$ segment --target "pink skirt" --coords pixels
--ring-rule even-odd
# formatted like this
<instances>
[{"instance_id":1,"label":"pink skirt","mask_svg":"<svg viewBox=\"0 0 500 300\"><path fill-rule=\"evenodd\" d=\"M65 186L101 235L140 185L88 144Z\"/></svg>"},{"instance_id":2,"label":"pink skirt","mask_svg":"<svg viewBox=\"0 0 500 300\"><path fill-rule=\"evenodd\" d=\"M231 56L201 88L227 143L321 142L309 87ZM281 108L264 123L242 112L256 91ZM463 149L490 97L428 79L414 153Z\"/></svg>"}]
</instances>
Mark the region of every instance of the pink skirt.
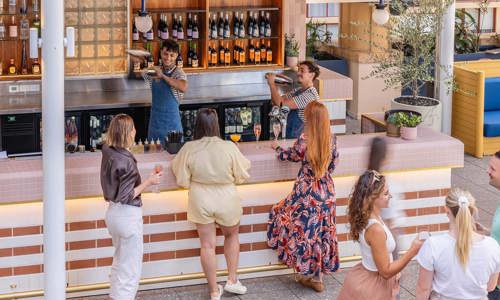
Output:
<instances>
[{"instance_id":1,"label":"pink skirt","mask_svg":"<svg viewBox=\"0 0 500 300\"><path fill-rule=\"evenodd\" d=\"M385 279L377 272L367 270L360 262L350 270L348 272L337 300L395 300L399 290L399 274L387 280Z\"/></svg>"}]
</instances>

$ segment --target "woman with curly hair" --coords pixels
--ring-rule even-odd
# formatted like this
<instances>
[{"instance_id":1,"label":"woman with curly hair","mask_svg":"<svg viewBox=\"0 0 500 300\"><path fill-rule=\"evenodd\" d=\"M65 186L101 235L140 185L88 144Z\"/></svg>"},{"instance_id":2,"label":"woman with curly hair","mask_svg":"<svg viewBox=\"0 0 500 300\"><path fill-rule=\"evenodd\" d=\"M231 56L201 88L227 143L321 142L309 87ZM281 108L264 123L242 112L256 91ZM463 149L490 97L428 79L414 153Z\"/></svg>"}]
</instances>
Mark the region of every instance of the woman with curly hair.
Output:
<instances>
[{"instance_id":1,"label":"woman with curly hair","mask_svg":"<svg viewBox=\"0 0 500 300\"><path fill-rule=\"evenodd\" d=\"M273 147L278 154L278 159L284 161L301 162L301 166L291 194L272 207L268 228L268 245L272 248L277 250L279 259L300 274L298 281L305 286L320 292L324 290L322 275L337 271L339 264L339 259L335 220L336 212L336 204L333 177L331 176L337 163L338 155L335 136L331 135L328 111L326 107L318 101L308 103L305 109L305 130L292 147L285 149L274 143Z\"/></svg>"},{"instance_id":2,"label":"woman with curly hair","mask_svg":"<svg viewBox=\"0 0 500 300\"><path fill-rule=\"evenodd\" d=\"M385 177L374 170L368 170L359 177L348 205L348 213L350 228L350 235L352 239L360 243L362 262L350 270L346 277L341 291L337 300L392 300L396 298L399 288L398 281L399 273L418 252L424 242L416 238L412 243L409 250L397 260L393 260L392 253L396 246L395 240L389 229L383 221L380 215L382 208L387 208L391 197L388 190Z\"/></svg>"}]
</instances>

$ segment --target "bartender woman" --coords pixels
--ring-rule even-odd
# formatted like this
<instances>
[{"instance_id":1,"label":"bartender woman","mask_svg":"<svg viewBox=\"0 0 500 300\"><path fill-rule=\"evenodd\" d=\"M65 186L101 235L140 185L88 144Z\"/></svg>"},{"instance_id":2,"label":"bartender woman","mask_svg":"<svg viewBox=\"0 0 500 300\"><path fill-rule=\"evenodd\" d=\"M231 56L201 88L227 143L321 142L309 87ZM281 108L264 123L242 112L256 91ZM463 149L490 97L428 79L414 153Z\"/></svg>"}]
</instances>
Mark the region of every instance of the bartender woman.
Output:
<instances>
[{"instance_id":1,"label":"bartender woman","mask_svg":"<svg viewBox=\"0 0 500 300\"><path fill-rule=\"evenodd\" d=\"M314 81L320 74L319 68L315 63L308 61L304 61L298 64L297 81L301 86L284 95L280 95L279 91L276 85L275 80L276 74L268 73L266 77L270 88L272 101L273 105L281 106L281 105L290 107L290 111L287 119L286 138L296 138L301 135L304 123L304 110L308 103L319 100L319 95L314 85Z\"/></svg>"},{"instance_id":2,"label":"bartender woman","mask_svg":"<svg viewBox=\"0 0 500 300\"><path fill-rule=\"evenodd\" d=\"M188 88L187 78L181 66L176 66L176 61L179 54L179 45L174 40L167 40L162 43L160 51L163 66L153 66L156 72L156 76L152 78L151 82L152 96L152 102L148 133L148 140L155 140L159 139L163 144L168 133L172 131L183 132L179 109L179 104Z\"/></svg>"}]
</instances>

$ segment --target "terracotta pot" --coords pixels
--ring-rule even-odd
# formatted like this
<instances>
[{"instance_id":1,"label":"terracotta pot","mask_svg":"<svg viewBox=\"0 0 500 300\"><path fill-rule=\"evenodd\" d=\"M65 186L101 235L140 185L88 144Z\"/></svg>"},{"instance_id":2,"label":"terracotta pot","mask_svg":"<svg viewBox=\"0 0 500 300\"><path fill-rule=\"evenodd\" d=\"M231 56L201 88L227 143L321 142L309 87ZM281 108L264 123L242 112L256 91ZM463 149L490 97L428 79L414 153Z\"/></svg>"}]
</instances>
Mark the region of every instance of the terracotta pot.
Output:
<instances>
[{"instance_id":1,"label":"terracotta pot","mask_svg":"<svg viewBox=\"0 0 500 300\"><path fill-rule=\"evenodd\" d=\"M418 128L419 127L407 127L401 126L401 137L406 140L414 140L417 138Z\"/></svg>"},{"instance_id":2,"label":"terracotta pot","mask_svg":"<svg viewBox=\"0 0 500 300\"><path fill-rule=\"evenodd\" d=\"M387 124L387 128L386 135L390 137L400 137L400 127L398 127L393 124Z\"/></svg>"},{"instance_id":3,"label":"terracotta pot","mask_svg":"<svg viewBox=\"0 0 500 300\"><path fill-rule=\"evenodd\" d=\"M295 68L297 66L298 62L298 57L288 57L287 55L286 60L286 65L291 68Z\"/></svg>"}]
</instances>

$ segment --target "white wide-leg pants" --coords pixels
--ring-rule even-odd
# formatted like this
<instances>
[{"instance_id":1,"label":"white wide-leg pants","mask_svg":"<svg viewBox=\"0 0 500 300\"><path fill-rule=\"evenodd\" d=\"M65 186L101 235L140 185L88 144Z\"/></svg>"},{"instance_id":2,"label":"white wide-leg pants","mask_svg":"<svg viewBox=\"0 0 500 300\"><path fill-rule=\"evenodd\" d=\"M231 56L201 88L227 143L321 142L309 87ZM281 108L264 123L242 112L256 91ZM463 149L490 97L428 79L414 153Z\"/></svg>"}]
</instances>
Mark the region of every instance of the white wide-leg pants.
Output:
<instances>
[{"instance_id":1,"label":"white wide-leg pants","mask_svg":"<svg viewBox=\"0 0 500 300\"><path fill-rule=\"evenodd\" d=\"M143 253L143 229L142 208L124 204L110 202L110 204L106 213L105 221L109 232L112 237L112 242L115 249L110 277L111 286L110 291L110 297L114 300L134 300L138 287L139 281L141 277Z\"/></svg>"}]
</instances>

